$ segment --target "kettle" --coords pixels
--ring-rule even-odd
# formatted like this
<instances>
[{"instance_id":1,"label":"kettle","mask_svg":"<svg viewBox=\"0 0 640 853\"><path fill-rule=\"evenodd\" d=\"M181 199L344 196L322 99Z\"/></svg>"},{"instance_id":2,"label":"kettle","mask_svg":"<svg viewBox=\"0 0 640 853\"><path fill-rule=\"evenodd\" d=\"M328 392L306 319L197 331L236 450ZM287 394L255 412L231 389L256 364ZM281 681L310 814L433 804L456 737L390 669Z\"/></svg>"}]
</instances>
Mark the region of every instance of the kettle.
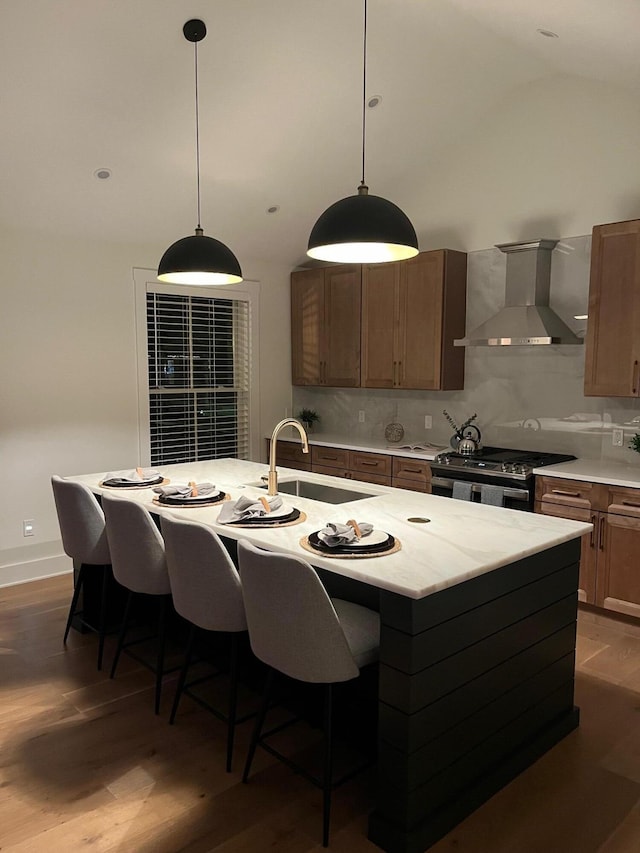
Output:
<instances>
[{"instance_id":1,"label":"kettle","mask_svg":"<svg viewBox=\"0 0 640 853\"><path fill-rule=\"evenodd\" d=\"M477 452L481 446L481 434L479 428L472 424L468 424L462 431L462 435L457 446L457 451L460 455L469 456Z\"/></svg>"}]
</instances>

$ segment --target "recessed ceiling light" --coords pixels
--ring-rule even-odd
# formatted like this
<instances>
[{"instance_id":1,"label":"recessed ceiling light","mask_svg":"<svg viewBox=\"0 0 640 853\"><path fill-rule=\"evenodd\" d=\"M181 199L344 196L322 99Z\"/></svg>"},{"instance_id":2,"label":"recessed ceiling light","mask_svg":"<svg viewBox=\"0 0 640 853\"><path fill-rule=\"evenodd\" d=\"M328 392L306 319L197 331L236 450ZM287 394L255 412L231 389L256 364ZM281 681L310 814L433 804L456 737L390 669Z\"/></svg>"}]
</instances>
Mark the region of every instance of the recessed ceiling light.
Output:
<instances>
[{"instance_id":1,"label":"recessed ceiling light","mask_svg":"<svg viewBox=\"0 0 640 853\"><path fill-rule=\"evenodd\" d=\"M112 173L110 169L106 168L100 168L93 173L96 178L100 180L107 180L111 177Z\"/></svg>"},{"instance_id":2,"label":"recessed ceiling light","mask_svg":"<svg viewBox=\"0 0 640 853\"><path fill-rule=\"evenodd\" d=\"M279 205L273 205L266 209L267 214L274 214L278 212L280 208Z\"/></svg>"},{"instance_id":3,"label":"recessed ceiling light","mask_svg":"<svg viewBox=\"0 0 640 853\"><path fill-rule=\"evenodd\" d=\"M371 95L367 102L367 106L372 109L376 108L380 104L382 100L382 95Z\"/></svg>"},{"instance_id":4,"label":"recessed ceiling light","mask_svg":"<svg viewBox=\"0 0 640 853\"><path fill-rule=\"evenodd\" d=\"M549 38L559 38L558 34L552 31L545 29L539 28L538 30L537 28L537 33L544 37Z\"/></svg>"}]
</instances>

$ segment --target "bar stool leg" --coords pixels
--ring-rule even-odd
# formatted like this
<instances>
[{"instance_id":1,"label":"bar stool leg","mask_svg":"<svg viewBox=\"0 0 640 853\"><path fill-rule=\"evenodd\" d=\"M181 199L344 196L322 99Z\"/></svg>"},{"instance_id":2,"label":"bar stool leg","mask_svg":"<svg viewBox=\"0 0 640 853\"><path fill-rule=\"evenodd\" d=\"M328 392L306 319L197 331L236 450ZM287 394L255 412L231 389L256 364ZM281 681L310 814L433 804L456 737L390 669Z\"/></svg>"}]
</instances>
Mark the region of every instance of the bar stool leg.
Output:
<instances>
[{"instance_id":1,"label":"bar stool leg","mask_svg":"<svg viewBox=\"0 0 640 853\"><path fill-rule=\"evenodd\" d=\"M270 696L274 675L274 670L270 667L268 671L263 694L262 703L256 721L252 735L249 750L246 761L242 779L243 784L247 782L248 778L260 735L269 705Z\"/></svg>"},{"instance_id":2,"label":"bar stool leg","mask_svg":"<svg viewBox=\"0 0 640 853\"><path fill-rule=\"evenodd\" d=\"M129 622L131 605L134 593L129 589L124 612L122 624L120 630L115 654L110 674L110 679L114 678L127 631Z\"/></svg>"},{"instance_id":3,"label":"bar stool leg","mask_svg":"<svg viewBox=\"0 0 640 853\"><path fill-rule=\"evenodd\" d=\"M238 665L238 634L234 632L231 635L230 666L229 704L227 722L227 750L226 771L231 772L237 705Z\"/></svg>"},{"instance_id":4,"label":"bar stool leg","mask_svg":"<svg viewBox=\"0 0 640 853\"><path fill-rule=\"evenodd\" d=\"M332 684L328 683L325 687L324 718L324 752L323 793L323 847L328 847L329 839L330 810L331 806L332 776Z\"/></svg>"},{"instance_id":5,"label":"bar stool leg","mask_svg":"<svg viewBox=\"0 0 640 853\"><path fill-rule=\"evenodd\" d=\"M108 580L109 576L108 571L108 565L102 567L103 574L102 581L101 606L100 606L99 637L97 670L102 670L103 655L105 641L106 627L107 601Z\"/></svg>"},{"instance_id":6,"label":"bar stool leg","mask_svg":"<svg viewBox=\"0 0 640 853\"><path fill-rule=\"evenodd\" d=\"M191 626L185 651L185 657L178 681L173 704L169 720L170 725L174 724L180 700L184 687L189 667L191 662L195 640L197 633L197 627L193 623Z\"/></svg>"},{"instance_id":7,"label":"bar stool leg","mask_svg":"<svg viewBox=\"0 0 640 853\"><path fill-rule=\"evenodd\" d=\"M63 644L66 645L67 640L74 614L75 616L78 601L85 575L85 565L81 564L75 586L69 611L63 639Z\"/></svg>"},{"instance_id":8,"label":"bar stool leg","mask_svg":"<svg viewBox=\"0 0 640 853\"><path fill-rule=\"evenodd\" d=\"M158 646L156 668L155 701L155 714L159 715L162 684L164 672L164 665L167 625L167 609L168 601L170 596L162 596L160 600L159 609L158 634Z\"/></svg>"}]
</instances>

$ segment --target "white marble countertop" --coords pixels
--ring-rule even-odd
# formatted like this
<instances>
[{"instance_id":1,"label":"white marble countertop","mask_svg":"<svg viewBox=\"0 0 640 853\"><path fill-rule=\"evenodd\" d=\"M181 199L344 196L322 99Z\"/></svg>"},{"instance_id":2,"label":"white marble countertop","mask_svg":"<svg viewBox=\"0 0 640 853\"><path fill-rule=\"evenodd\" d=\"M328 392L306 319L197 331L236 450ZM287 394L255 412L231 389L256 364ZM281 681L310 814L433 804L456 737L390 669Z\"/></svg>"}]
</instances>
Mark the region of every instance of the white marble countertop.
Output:
<instances>
[{"instance_id":1,"label":"white marble countertop","mask_svg":"<svg viewBox=\"0 0 640 853\"><path fill-rule=\"evenodd\" d=\"M302 478L342 488L353 488L373 494L372 498L334 505L282 494L284 501L303 511L307 517L302 524L272 529L247 529L216 523L220 507L171 509L152 503L152 489L118 490L99 487L105 473L79 475L68 478L87 484L96 494L116 494L141 503L158 515L171 514L194 519L210 525L218 534L235 539L246 538L265 548L295 554L324 569L388 590L417 599L553 546L578 537L591 530L592 525L548 516L478 504L361 482L347 484L344 479L279 467L279 481ZM298 544L301 538L324 527L329 521L344 522L351 518L372 523L375 529L386 531L401 541L401 551L382 557L343 559L312 555ZM268 472L265 464L229 459L185 464L160 466L161 472L174 483L211 482L235 499L243 495L263 496L266 492L250 485ZM429 518L430 523L414 523L407 520L414 517Z\"/></svg>"},{"instance_id":2,"label":"white marble countertop","mask_svg":"<svg viewBox=\"0 0 640 853\"><path fill-rule=\"evenodd\" d=\"M419 442L409 442L403 441L391 444L384 439L363 439L353 440L337 434L310 432L308 436L309 443L313 445L338 448L357 451L380 453L397 456L422 458L431 461L440 453L452 449L443 445L431 444L427 441ZM299 444L300 440L298 433L293 430L289 431L285 430L279 436L278 441L290 441ZM412 450L410 446L416 445L426 448L423 450ZM270 439L271 435L264 437Z\"/></svg>"},{"instance_id":3,"label":"white marble countertop","mask_svg":"<svg viewBox=\"0 0 640 853\"><path fill-rule=\"evenodd\" d=\"M578 459L574 461L557 464L534 469L533 474L542 475L587 482L585 481L636 488L640 488L640 456L638 465L584 458Z\"/></svg>"}]
</instances>

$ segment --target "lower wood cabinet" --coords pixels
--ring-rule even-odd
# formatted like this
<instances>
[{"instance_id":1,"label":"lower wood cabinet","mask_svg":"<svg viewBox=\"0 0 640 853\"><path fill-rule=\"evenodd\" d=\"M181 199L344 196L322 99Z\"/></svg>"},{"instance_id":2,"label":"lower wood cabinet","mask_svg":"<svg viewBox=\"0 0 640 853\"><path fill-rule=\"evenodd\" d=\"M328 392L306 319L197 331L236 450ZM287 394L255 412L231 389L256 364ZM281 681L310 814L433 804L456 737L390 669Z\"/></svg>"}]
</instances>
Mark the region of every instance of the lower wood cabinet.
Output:
<instances>
[{"instance_id":1,"label":"lower wood cabinet","mask_svg":"<svg viewBox=\"0 0 640 853\"><path fill-rule=\"evenodd\" d=\"M431 494L431 469L427 460L394 456L388 454L312 445L309 454L304 453L299 442L279 439L276 454L276 465L332 476L411 490ZM270 443L267 438L267 460Z\"/></svg>"},{"instance_id":2,"label":"lower wood cabinet","mask_svg":"<svg viewBox=\"0 0 640 853\"><path fill-rule=\"evenodd\" d=\"M587 603L626 614L640 617L640 567L638 561L640 550L640 489L546 477L537 477L535 512L588 522L594 525L593 532L582 537L579 599Z\"/></svg>"}]
</instances>

